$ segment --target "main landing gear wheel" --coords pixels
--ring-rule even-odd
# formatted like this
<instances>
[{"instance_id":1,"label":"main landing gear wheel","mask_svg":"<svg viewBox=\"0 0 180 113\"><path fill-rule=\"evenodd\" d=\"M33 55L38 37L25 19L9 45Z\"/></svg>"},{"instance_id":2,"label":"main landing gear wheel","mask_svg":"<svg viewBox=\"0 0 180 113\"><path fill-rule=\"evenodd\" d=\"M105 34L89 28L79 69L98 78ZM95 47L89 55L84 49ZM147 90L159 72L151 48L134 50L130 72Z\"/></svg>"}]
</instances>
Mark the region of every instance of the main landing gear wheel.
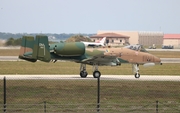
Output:
<instances>
[{"instance_id":1,"label":"main landing gear wheel","mask_svg":"<svg viewBox=\"0 0 180 113\"><path fill-rule=\"evenodd\" d=\"M135 78L140 78L140 74L139 73L135 73Z\"/></svg>"},{"instance_id":2,"label":"main landing gear wheel","mask_svg":"<svg viewBox=\"0 0 180 113\"><path fill-rule=\"evenodd\" d=\"M99 78L101 75L102 74L98 71L94 71L93 74L94 79L95 78Z\"/></svg>"},{"instance_id":3,"label":"main landing gear wheel","mask_svg":"<svg viewBox=\"0 0 180 113\"><path fill-rule=\"evenodd\" d=\"M86 78L88 74L87 72L81 71L80 74L81 78Z\"/></svg>"},{"instance_id":4,"label":"main landing gear wheel","mask_svg":"<svg viewBox=\"0 0 180 113\"><path fill-rule=\"evenodd\" d=\"M88 74L86 70L86 64L81 64L80 67L80 77L82 78L86 78Z\"/></svg>"}]
</instances>

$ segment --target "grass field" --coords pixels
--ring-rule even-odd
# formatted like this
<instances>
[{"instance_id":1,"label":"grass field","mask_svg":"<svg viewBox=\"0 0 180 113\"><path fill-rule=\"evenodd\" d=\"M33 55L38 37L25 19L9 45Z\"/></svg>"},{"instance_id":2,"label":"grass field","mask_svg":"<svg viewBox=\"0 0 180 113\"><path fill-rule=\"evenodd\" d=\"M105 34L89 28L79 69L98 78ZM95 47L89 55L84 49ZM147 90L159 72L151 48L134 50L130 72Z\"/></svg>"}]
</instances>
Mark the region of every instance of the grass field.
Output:
<instances>
[{"instance_id":1,"label":"grass field","mask_svg":"<svg viewBox=\"0 0 180 113\"><path fill-rule=\"evenodd\" d=\"M0 49L0 56L18 56L19 54L19 49Z\"/></svg>"},{"instance_id":2,"label":"grass field","mask_svg":"<svg viewBox=\"0 0 180 113\"><path fill-rule=\"evenodd\" d=\"M7 80L7 101L8 105L7 110L9 109L8 113L18 111L18 113L21 113L29 111L37 113L38 109L43 111L43 102L46 101L47 103L47 111L56 113L63 112L83 112L88 111L85 113L90 113L96 109L97 95L97 80L92 80L83 79L81 80ZM101 80L101 110L104 113L122 113L126 112L131 113L141 113L148 112L150 113L155 112L155 103L158 99L159 103L159 111L169 113L178 113L180 109L179 104L180 106L180 89L179 91L180 82L162 82L144 81L111 81ZM1 90L0 95L2 95L2 81L0 81ZM3 103L2 97L0 102Z\"/></svg>"},{"instance_id":3,"label":"grass field","mask_svg":"<svg viewBox=\"0 0 180 113\"><path fill-rule=\"evenodd\" d=\"M65 74L63 75L70 74L75 74L79 75L80 69L80 65L79 63L69 62L62 62L50 63L38 62L34 63L23 61L12 61L14 62L8 61L1 61L0 63L1 67L0 70L0 74L42 74L60 74L58 75ZM141 76L146 75L180 75L180 64L176 63L177 64L169 64L157 65L150 67L143 67L141 64L139 67ZM102 75L133 75L132 69L132 65L130 64L123 64L120 66L99 66L99 71L100 71ZM86 67L89 74L90 75L92 75L92 66L87 65L87 67Z\"/></svg>"}]
</instances>

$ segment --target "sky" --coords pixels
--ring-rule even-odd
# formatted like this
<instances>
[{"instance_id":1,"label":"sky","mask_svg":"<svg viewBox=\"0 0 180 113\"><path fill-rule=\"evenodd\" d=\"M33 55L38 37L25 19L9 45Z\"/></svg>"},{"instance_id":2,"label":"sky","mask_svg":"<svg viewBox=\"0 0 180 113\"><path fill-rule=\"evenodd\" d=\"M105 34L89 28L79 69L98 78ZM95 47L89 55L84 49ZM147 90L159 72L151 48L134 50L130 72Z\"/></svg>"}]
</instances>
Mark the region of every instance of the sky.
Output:
<instances>
[{"instance_id":1,"label":"sky","mask_svg":"<svg viewBox=\"0 0 180 113\"><path fill-rule=\"evenodd\" d=\"M106 31L161 31L165 33L173 33L180 34L180 0L0 0L0 32L19 33L58 33L56 34L65 33L96 33L101 30Z\"/></svg>"}]
</instances>

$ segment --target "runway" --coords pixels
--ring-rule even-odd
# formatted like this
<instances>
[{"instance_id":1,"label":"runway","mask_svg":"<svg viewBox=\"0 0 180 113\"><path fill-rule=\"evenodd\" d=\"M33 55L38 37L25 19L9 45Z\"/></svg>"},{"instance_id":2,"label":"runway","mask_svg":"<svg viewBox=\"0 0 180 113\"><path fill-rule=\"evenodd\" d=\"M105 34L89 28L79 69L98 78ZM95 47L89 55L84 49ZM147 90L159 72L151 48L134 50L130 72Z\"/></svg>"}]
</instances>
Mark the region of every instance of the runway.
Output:
<instances>
[{"instance_id":1,"label":"runway","mask_svg":"<svg viewBox=\"0 0 180 113\"><path fill-rule=\"evenodd\" d=\"M20 59L19 60L18 56L0 56L0 61L24 61Z\"/></svg>"},{"instance_id":2,"label":"runway","mask_svg":"<svg viewBox=\"0 0 180 113\"><path fill-rule=\"evenodd\" d=\"M86 78L82 78L78 75L0 75L0 78L1 80L4 79L5 76L7 80L98 80L96 79L95 77L94 79L92 75L88 75L88 77ZM180 81L180 76L158 75L141 75L141 77L137 79L133 77L135 76L134 75L101 75L101 80L110 80L127 81Z\"/></svg>"}]
</instances>

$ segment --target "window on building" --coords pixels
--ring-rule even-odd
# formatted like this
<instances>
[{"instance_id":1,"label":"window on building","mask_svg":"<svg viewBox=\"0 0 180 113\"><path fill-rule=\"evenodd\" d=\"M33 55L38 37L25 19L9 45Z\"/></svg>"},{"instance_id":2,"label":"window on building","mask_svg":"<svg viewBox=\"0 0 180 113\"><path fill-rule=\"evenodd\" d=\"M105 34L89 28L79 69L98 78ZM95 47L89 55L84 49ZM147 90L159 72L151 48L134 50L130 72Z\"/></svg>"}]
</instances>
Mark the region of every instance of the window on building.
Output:
<instances>
[{"instance_id":1,"label":"window on building","mask_svg":"<svg viewBox=\"0 0 180 113\"><path fill-rule=\"evenodd\" d=\"M106 41L107 45L109 43L109 39L107 39Z\"/></svg>"},{"instance_id":2,"label":"window on building","mask_svg":"<svg viewBox=\"0 0 180 113\"><path fill-rule=\"evenodd\" d=\"M122 42L122 40L119 41Z\"/></svg>"},{"instance_id":3,"label":"window on building","mask_svg":"<svg viewBox=\"0 0 180 113\"><path fill-rule=\"evenodd\" d=\"M112 43L114 43L114 40L112 38Z\"/></svg>"}]
</instances>

